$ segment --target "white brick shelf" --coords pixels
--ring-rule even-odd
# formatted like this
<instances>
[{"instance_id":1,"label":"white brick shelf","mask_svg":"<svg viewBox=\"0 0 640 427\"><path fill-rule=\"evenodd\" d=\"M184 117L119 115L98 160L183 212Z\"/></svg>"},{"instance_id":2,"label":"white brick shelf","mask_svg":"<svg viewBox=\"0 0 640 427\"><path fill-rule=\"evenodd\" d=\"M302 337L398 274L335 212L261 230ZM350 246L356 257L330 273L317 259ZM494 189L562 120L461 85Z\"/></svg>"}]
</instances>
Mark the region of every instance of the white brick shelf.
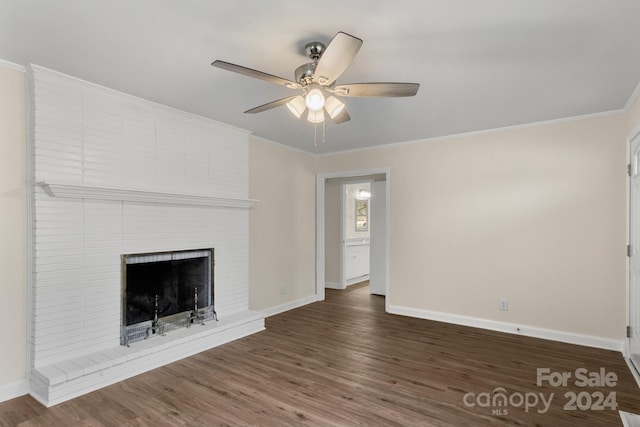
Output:
<instances>
[{"instance_id":1,"label":"white brick shelf","mask_svg":"<svg viewBox=\"0 0 640 427\"><path fill-rule=\"evenodd\" d=\"M190 328L184 328L168 332L165 336L155 336L147 340L132 343L130 347L119 346L95 353L36 368L32 371L31 386L31 395L42 404L49 407L158 367L246 336L264 330L264 314L248 310L227 316L219 321L209 321L202 325L195 324Z\"/></svg>"},{"instance_id":2,"label":"white brick shelf","mask_svg":"<svg viewBox=\"0 0 640 427\"><path fill-rule=\"evenodd\" d=\"M185 194L150 191L131 189L120 189L97 186L75 185L42 181L35 184L44 189L49 196L66 198L99 200L122 201L142 203L153 203L171 205L180 205L248 209L257 201L253 199L243 199L190 194Z\"/></svg>"}]
</instances>

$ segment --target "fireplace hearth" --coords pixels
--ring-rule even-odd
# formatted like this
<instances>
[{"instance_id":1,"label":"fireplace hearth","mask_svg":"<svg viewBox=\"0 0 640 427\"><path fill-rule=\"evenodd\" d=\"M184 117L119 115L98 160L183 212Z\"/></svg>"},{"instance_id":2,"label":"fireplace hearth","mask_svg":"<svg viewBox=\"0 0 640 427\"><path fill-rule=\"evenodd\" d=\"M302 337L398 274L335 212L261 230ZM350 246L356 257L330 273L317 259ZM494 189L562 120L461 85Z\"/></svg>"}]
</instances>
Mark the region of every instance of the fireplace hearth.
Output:
<instances>
[{"instance_id":1,"label":"fireplace hearth","mask_svg":"<svg viewBox=\"0 0 640 427\"><path fill-rule=\"evenodd\" d=\"M164 335L170 330L180 328L189 328L193 324L202 324L217 317L214 307L214 283L213 279L214 257L214 249L195 249L178 251L122 255L122 293L123 301L121 345L128 345L133 342L149 338L155 335Z\"/></svg>"}]
</instances>

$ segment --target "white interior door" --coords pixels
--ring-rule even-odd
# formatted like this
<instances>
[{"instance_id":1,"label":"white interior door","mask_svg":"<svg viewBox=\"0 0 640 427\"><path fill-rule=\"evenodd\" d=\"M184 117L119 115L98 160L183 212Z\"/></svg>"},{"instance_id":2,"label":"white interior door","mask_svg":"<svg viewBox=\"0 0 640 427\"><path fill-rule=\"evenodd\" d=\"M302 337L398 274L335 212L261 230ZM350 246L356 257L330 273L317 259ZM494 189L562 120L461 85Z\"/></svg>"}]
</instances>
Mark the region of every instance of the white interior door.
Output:
<instances>
[{"instance_id":1,"label":"white interior door","mask_svg":"<svg viewBox=\"0 0 640 427\"><path fill-rule=\"evenodd\" d=\"M387 285L386 281L387 275L386 261L387 257L387 229L386 225L387 221L386 216L386 181L374 181L371 185L370 214L371 231L370 234L370 293L378 295L386 295L386 289Z\"/></svg>"},{"instance_id":2,"label":"white interior door","mask_svg":"<svg viewBox=\"0 0 640 427\"><path fill-rule=\"evenodd\" d=\"M629 323L630 327L629 336L629 348L630 358L636 369L640 371L640 172L640 133L631 142L630 162L629 225L629 242L630 246L629 255Z\"/></svg>"}]
</instances>

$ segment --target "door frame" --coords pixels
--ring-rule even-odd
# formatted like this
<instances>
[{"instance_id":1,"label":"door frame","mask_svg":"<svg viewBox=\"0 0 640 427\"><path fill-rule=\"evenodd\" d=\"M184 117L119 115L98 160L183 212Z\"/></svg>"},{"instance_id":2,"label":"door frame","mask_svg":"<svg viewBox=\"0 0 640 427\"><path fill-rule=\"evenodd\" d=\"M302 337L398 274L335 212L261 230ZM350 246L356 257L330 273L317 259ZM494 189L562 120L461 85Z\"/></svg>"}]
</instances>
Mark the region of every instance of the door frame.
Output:
<instances>
[{"instance_id":1,"label":"door frame","mask_svg":"<svg viewBox=\"0 0 640 427\"><path fill-rule=\"evenodd\" d=\"M325 299L325 183L327 179L334 178L356 178L362 176L380 174L385 173L387 182L386 189L386 255L385 259L386 267L386 286L385 311L388 311L389 298L390 294L390 252L389 248L390 244L390 195L391 181L390 166L375 168L334 172L320 173L316 174L316 298L319 302Z\"/></svg>"},{"instance_id":2,"label":"door frame","mask_svg":"<svg viewBox=\"0 0 640 427\"><path fill-rule=\"evenodd\" d=\"M375 181L371 182L371 198L374 202L369 204L369 219L372 226L370 231L369 264L369 293L372 295L385 296L386 301L387 283L386 268L387 266L385 262L377 262L381 259L386 261L388 245L376 244L381 240L388 241L386 226L387 226L387 207L388 203L386 198L388 182L384 181ZM379 280L384 280L384 288L380 288ZM381 204L379 199L384 197L384 201Z\"/></svg>"},{"instance_id":3,"label":"door frame","mask_svg":"<svg viewBox=\"0 0 640 427\"><path fill-rule=\"evenodd\" d=\"M626 239L627 245L631 244L630 228L631 220L631 188L632 170L628 169L626 184ZM627 297L626 311L627 327L632 324L630 277L631 273L631 267L630 258L628 255L625 259L626 275L625 273L626 289L626 299ZM626 337L624 343L623 354L632 374L640 387L640 373L637 368L631 361L630 337ZM627 136L626 151L626 163L628 168L632 168L632 162L631 153L632 143L636 138L640 138L640 126L638 126ZM635 249L640 251L640 248Z\"/></svg>"}]
</instances>

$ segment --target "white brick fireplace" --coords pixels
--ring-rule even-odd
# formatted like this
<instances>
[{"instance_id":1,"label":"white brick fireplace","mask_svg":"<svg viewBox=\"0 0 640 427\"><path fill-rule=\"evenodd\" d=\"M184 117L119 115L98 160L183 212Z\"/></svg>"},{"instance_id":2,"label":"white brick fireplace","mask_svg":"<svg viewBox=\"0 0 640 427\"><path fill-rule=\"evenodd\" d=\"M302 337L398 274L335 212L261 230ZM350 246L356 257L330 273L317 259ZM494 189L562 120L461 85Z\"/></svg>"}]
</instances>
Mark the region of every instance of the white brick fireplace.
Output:
<instances>
[{"instance_id":1,"label":"white brick fireplace","mask_svg":"<svg viewBox=\"0 0 640 427\"><path fill-rule=\"evenodd\" d=\"M264 316L248 310L248 210L254 201L248 199L248 133L229 126L117 92L33 65L30 72L33 142L31 149L33 181L32 224L31 359L31 394L42 403L49 406L220 344L264 329ZM122 254L188 250L215 247L215 308L219 319L133 343L128 347L120 346L121 302L121 258Z\"/></svg>"}]
</instances>

